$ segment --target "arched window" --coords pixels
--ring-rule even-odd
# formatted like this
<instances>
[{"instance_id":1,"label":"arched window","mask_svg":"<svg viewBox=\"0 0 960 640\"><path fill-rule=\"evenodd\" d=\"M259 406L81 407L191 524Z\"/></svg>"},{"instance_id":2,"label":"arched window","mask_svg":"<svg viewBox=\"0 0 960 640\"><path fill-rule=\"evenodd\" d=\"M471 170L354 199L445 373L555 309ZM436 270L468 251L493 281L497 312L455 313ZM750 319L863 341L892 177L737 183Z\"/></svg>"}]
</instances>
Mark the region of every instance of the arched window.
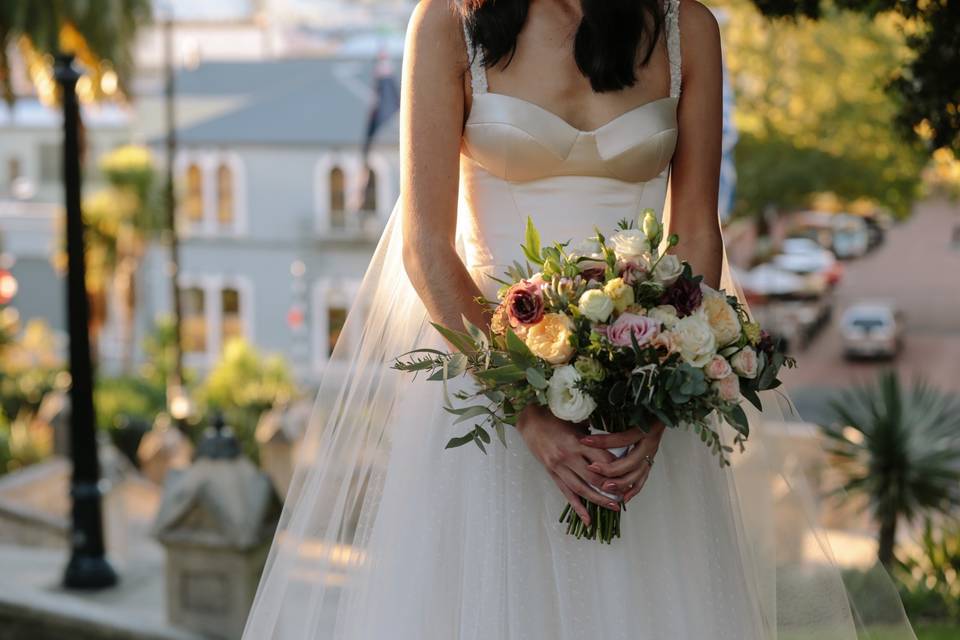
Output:
<instances>
[{"instance_id":1,"label":"arched window","mask_svg":"<svg viewBox=\"0 0 960 640\"><path fill-rule=\"evenodd\" d=\"M333 167L330 171L329 175L330 211L330 224L334 227L342 227L344 223L344 214L346 207L346 194L345 175L343 170L339 167Z\"/></svg>"},{"instance_id":2,"label":"arched window","mask_svg":"<svg viewBox=\"0 0 960 640\"><path fill-rule=\"evenodd\" d=\"M207 337L205 291L199 287L188 287L181 289L182 310L182 346L185 353L204 353L207 348Z\"/></svg>"},{"instance_id":3,"label":"arched window","mask_svg":"<svg viewBox=\"0 0 960 640\"><path fill-rule=\"evenodd\" d=\"M346 321L347 311L345 307L337 305L328 307L327 311L328 343L328 356L332 354L335 347L340 337Z\"/></svg>"},{"instance_id":4,"label":"arched window","mask_svg":"<svg viewBox=\"0 0 960 640\"><path fill-rule=\"evenodd\" d=\"M186 191L183 203L183 209L188 220L195 223L203 220L203 173L199 165L192 163L187 167L186 174Z\"/></svg>"},{"instance_id":5,"label":"arched window","mask_svg":"<svg viewBox=\"0 0 960 640\"><path fill-rule=\"evenodd\" d=\"M377 174L373 169L368 167L366 174L366 186L365 184L363 203L361 210L369 212L375 212L378 208L377 203Z\"/></svg>"},{"instance_id":6,"label":"arched window","mask_svg":"<svg viewBox=\"0 0 960 640\"><path fill-rule=\"evenodd\" d=\"M217 219L220 225L227 226L232 225L234 220L234 177L231 168L225 164L220 164L217 170L216 178L217 182Z\"/></svg>"},{"instance_id":7,"label":"arched window","mask_svg":"<svg viewBox=\"0 0 960 640\"><path fill-rule=\"evenodd\" d=\"M244 335L241 312L241 298L239 289L228 287L221 290L221 306L222 324L221 328L222 344L225 346L230 340L243 337Z\"/></svg>"}]
</instances>

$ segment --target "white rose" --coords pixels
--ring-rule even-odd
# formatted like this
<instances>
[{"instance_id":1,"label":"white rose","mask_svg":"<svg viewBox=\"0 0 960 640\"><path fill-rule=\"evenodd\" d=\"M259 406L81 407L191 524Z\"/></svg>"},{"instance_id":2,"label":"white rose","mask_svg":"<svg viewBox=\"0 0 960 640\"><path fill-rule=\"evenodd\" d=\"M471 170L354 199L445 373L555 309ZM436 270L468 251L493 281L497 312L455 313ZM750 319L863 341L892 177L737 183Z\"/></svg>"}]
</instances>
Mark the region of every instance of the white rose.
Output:
<instances>
[{"instance_id":1,"label":"white rose","mask_svg":"<svg viewBox=\"0 0 960 640\"><path fill-rule=\"evenodd\" d=\"M732 402L737 400L740 394L739 379L736 374L731 374L720 380L713 382L712 386L717 390L720 397L723 400Z\"/></svg>"},{"instance_id":2,"label":"white rose","mask_svg":"<svg viewBox=\"0 0 960 640\"><path fill-rule=\"evenodd\" d=\"M758 373L758 359L756 351L750 347L745 347L733 356L731 360L731 364L734 371L739 375L745 378L752 379L756 377Z\"/></svg>"},{"instance_id":3,"label":"white rose","mask_svg":"<svg viewBox=\"0 0 960 640\"><path fill-rule=\"evenodd\" d=\"M666 286L670 286L680 277L683 272L683 263L676 255L670 254L666 254L658 262L652 274L654 280Z\"/></svg>"},{"instance_id":4,"label":"white rose","mask_svg":"<svg viewBox=\"0 0 960 640\"><path fill-rule=\"evenodd\" d=\"M589 319L595 322L603 322L607 320L614 309L614 303L612 299L600 289L592 289L587 291L581 296L578 306L581 313Z\"/></svg>"},{"instance_id":5,"label":"white rose","mask_svg":"<svg viewBox=\"0 0 960 640\"><path fill-rule=\"evenodd\" d=\"M673 327L679 319L676 308L672 305L660 305L650 309L647 313L647 316L654 320L663 324L669 329Z\"/></svg>"},{"instance_id":6,"label":"white rose","mask_svg":"<svg viewBox=\"0 0 960 640\"><path fill-rule=\"evenodd\" d=\"M718 380L725 378L730 375L733 371L729 362L723 357L719 355L714 355L708 364L704 368L704 372L709 379Z\"/></svg>"},{"instance_id":7,"label":"white rose","mask_svg":"<svg viewBox=\"0 0 960 640\"><path fill-rule=\"evenodd\" d=\"M596 407L595 401L576 386L581 380L580 374L573 365L565 365L555 369L549 381L547 392L548 405L552 413L559 419L577 423L585 421Z\"/></svg>"},{"instance_id":8,"label":"white rose","mask_svg":"<svg viewBox=\"0 0 960 640\"><path fill-rule=\"evenodd\" d=\"M705 317L698 313L679 319L672 329L676 349L684 360L692 366L702 368L711 360L716 350L716 339Z\"/></svg>"},{"instance_id":9,"label":"white rose","mask_svg":"<svg viewBox=\"0 0 960 640\"><path fill-rule=\"evenodd\" d=\"M719 346L726 346L740 339L741 331L741 326L738 314L727 300L726 295L705 285L700 285L703 292L703 300L701 306L702 311L705 315L709 324L715 335Z\"/></svg>"},{"instance_id":10,"label":"white rose","mask_svg":"<svg viewBox=\"0 0 960 640\"><path fill-rule=\"evenodd\" d=\"M610 238L610 242L617 257L622 260L639 262L638 258L650 253L651 249L649 241L644 233L638 229L623 230L615 234Z\"/></svg>"}]
</instances>

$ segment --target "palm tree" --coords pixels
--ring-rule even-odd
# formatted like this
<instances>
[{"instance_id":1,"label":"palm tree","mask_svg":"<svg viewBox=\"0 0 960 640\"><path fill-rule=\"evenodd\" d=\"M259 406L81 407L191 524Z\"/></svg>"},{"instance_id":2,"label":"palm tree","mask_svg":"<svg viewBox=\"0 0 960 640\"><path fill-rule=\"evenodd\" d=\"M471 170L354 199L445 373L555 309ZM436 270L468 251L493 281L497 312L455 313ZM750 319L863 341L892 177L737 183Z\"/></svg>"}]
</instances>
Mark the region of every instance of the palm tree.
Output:
<instances>
[{"instance_id":1,"label":"palm tree","mask_svg":"<svg viewBox=\"0 0 960 640\"><path fill-rule=\"evenodd\" d=\"M938 512L943 513L960 504L960 403L957 398L940 392L921 380L915 381L908 389L904 388L895 372L887 371L880 374L875 382L854 387L843 392L830 403L838 422L822 429L834 444L831 449L845 478L843 489L850 494L861 494L868 498L873 517L879 526L879 559L887 568L893 563L896 534L900 519L910 521L919 516Z\"/></svg>"},{"instance_id":2,"label":"palm tree","mask_svg":"<svg viewBox=\"0 0 960 640\"><path fill-rule=\"evenodd\" d=\"M115 73L120 91L126 87L133 69L133 46L140 27L150 22L152 15L151 0L3 0L0 4L0 92L7 103L12 105L16 98L12 86L9 53L15 46L43 61L59 51L68 51L76 55L91 76L93 90L97 96L102 88L101 78L108 73Z\"/></svg>"}]
</instances>

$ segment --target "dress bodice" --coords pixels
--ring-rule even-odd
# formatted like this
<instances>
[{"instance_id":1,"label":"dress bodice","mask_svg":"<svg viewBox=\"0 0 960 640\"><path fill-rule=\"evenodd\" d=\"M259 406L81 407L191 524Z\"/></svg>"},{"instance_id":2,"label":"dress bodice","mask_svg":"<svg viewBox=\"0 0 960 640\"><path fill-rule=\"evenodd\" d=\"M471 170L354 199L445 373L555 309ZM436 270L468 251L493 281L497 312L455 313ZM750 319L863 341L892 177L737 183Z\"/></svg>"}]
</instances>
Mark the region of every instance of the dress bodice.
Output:
<instances>
[{"instance_id":1,"label":"dress bodice","mask_svg":"<svg viewBox=\"0 0 960 640\"><path fill-rule=\"evenodd\" d=\"M671 161L677 142L677 109L680 91L680 60L678 18L679 0L665 0L667 47L671 81L670 95L635 107L590 132L579 129L556 114L528 100L488 91L482 52L473 46L468 32L464 30L471 62L472 108L464 126L460 166L460 235L467 265L473 267L504 266L521 257L519 245L527 215L532 218L545 242L579 241L592 235L596 226L608 234L622 218L633 218L648 206L662 216Z\"/></svg>"}]
</instances>

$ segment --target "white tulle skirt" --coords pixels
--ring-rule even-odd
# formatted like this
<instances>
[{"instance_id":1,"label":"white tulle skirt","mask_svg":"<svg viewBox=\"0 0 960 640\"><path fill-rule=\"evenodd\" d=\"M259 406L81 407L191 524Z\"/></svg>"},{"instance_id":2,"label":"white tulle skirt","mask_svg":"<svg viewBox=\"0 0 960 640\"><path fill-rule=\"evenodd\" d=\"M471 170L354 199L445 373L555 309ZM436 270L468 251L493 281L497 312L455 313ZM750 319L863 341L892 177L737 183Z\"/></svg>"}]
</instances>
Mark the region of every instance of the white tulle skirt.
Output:
<instances>
[{"instance_id":1,"label":"white tulle skirt","mask_svg":"<svg viewBox=\"0 0 960 640\"><path fill-rule=\"evenodd\" d=\"M442 346L402 269L400 231L394 214L368 273L344 332L361 337L359 346L337 349L325 378L275 540L245 632L244 639L524 640L805 639L853 640L866 632L856 598L883 604L885 639L914 639L890 580L876 567L870 590L851 595L814 521L811 504L789 467L789 452L776 452L759 413L752 414L753 431L747 453L736 457L735 468L724 470L693 434L680 430L666 433L649 481L623 514L622 537L609 545L568 537L558 520L565 500L515 432L507 431L507 448L494 441L486 456L473 447L444 450L445 441L462 430L442 408L445 392L440 384L406 377L388 368L395 357L418 346ZM778 548L777 533L786 530L811 542L800 555ZM776 416L776 396L763 398Z\"/></svg>"}]
</instances>

